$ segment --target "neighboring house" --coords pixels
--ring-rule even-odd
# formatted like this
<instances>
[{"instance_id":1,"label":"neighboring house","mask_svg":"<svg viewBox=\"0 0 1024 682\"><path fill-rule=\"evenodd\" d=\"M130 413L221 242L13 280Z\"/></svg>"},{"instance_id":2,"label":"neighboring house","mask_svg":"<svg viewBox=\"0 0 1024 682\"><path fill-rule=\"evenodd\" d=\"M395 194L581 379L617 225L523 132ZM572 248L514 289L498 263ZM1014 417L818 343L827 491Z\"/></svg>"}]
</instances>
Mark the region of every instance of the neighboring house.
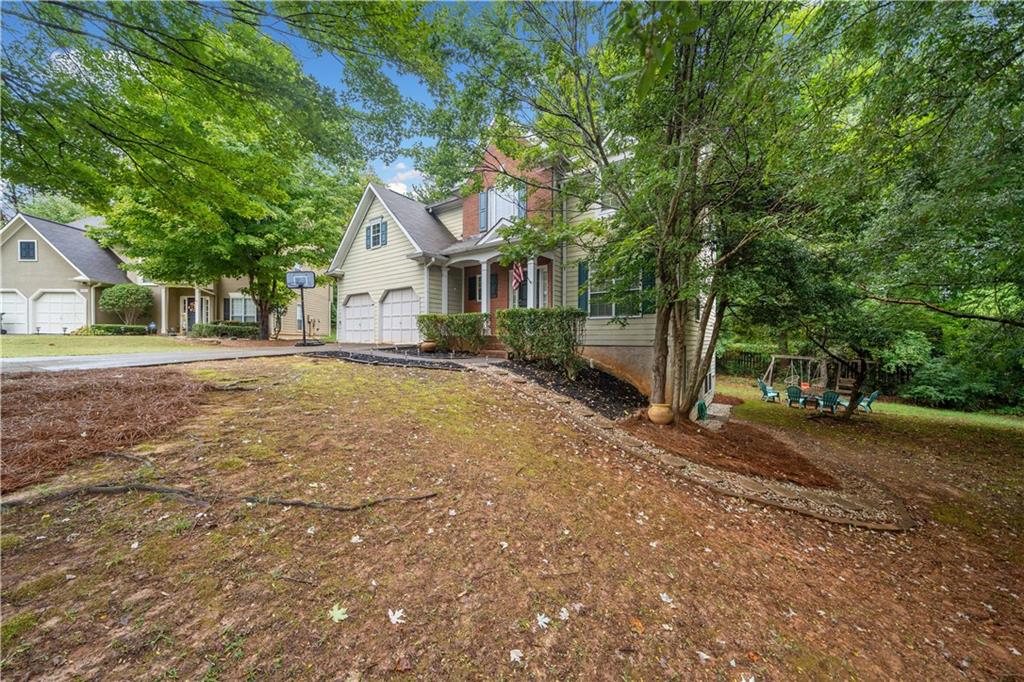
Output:
<instances>
[{"instance_id":1,"label":"neighboring house","mask_svg":"<svg viewBox=\"0 0 1024 682\"><path fill-rule=\"evenodd\" d=\"M116 316L98 309L99 298L106 287L130 282L150 287L154 303L148 315L140 323L155 322L160 333L185 333L196 323L224 320L256 322L255 307L251 299L240 292L246 285L245 280L224 278L205 286L162 284L145 280L113 250L101 246L85 233L88 226L103 226L103 218L94 217L63 224L20 213L0 230L0 309L3 329L9 334L64 334L92 324L113 324L121 322ZM329 334L331 287L321 286L305 292L306 312L301 311L298 299L292 301L281 318L281 338L301 338L303 322L308 325L308 335Z\"/></svg>"},{"instance_id":2,"label":"neighboring house","mask_svg":"<svg viewBox=\"0 0 1024 682\"><path fill-rule=\"evenodd\" d=\"M596 206L579 208L557 195L558 177L550 169L529 174L530 191L497 188L497 172L483 170L481 192L426 205L374 183L367 185L327 274L337 278L337 339L342 342L378 344L413 344L420 340L415 317L424 312L490 312L490 329L494 330L494 311L510 307L577 306L588 311L582 354L593 362L648 392L653 354L655 315L638 310L624 311L605 299L603 292L589 285L585 250L569 244L535 256L523 264L527 276L525 284L513 289L510 268L497 263L504 240L498 229L515 217L562 213L571 221L606 214L608 207ZM490 148L490 167L497 165L513 175L518 171L515 161ZM714 364L705 380L706 397L714 392Z\"/></svg>"}]
</instances>

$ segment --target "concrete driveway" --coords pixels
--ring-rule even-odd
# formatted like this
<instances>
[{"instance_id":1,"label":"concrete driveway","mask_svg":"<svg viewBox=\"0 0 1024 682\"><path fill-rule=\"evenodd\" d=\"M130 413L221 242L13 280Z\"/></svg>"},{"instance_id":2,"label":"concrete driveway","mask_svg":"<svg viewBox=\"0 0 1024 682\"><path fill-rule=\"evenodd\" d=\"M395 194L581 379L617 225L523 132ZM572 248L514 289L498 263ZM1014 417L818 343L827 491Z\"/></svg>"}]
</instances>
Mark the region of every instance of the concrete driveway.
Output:
<instances>
[{"instance_id":1,"label":"concrete driveway","mask_svg":"<svg viewBox=\"0 0 1024 682\"><path fill-rule=\"evenodd\" d=\"M328 344L321 346L302 347L238 348L226 348L203 350L99 355L33 357L0 359L0 373L97 369L109 369L131 367L152 366L270 356L282 356L329 350L361 350L369 346L355 344Z\"/></svg>"}]
</instances>

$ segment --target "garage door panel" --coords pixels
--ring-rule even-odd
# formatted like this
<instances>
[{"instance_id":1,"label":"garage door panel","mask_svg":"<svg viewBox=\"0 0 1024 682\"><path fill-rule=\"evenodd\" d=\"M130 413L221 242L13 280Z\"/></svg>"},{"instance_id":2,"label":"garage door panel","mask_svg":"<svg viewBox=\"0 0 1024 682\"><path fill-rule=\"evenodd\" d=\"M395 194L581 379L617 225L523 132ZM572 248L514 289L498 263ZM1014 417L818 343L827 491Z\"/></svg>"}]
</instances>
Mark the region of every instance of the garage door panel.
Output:
<instances>
[{"instance_id":1,"label":"garage door panel","mask_svg":"<svg viewBox=\"0 0 1024 682\"><path fill-rule=\"evenodd\" d=\"M416 344L419 340L419 335L417 323L417 316L420 310L420 301L412 287L389 292L382 303L382 342L398 344Z\"/></svg>"},{"instance_id":2,"label":"garage door panel","mask_svg":"<svg viewBox=\"0 0 1024 682\"><path fill-rule=\"evenodd\" d=\"M27 309L27 299L15 292L0 292L0 313L4 313L0 320L3 330L10 334L28 334Z\"/></svg>"},{"instance_id":3,"label":"garage door panel","mask_svg":"<svg viewBox=\"0 0 1024 682\"><path fill-rule=\"evenodd\" d=\"M33 303L33 324L44 334L60 334L72 331L84 326L86 321L86 304L82 297L72 292L49 292L39 296Z\"/></svg>"},{"instance_id":4,"label":"garage door panel","mask_svg":"<svg viewBox=\"0 0 1024 682\"><path fill-rule=\"evenodd\" d=\"M349 343L373 343L374 320L374 306L373 299L367 294L357 294L349 297L343 307L342 341Z\"/></svg>"}]
</instances>

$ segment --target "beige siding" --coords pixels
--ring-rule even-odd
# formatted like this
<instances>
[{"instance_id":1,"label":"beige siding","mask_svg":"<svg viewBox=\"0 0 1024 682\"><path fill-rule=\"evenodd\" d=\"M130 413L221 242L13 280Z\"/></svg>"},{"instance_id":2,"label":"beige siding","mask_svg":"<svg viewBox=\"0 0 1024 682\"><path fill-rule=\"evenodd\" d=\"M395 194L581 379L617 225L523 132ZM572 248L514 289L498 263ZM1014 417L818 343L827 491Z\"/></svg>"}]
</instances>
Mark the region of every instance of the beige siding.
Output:
<instances>
[{"instance_id":1,"label":"beige siding","mask_svg":"<svg viewBox=\"0 0 1024 682\"><path fill-rule=\"evenodd\" d=\"M463 209L462 202L460 201L435 212L435 216L457 239L461 239L463 234Z\"/></svg>"},{"instance_id":2,"label":"beige siding","mask_svg":"<svg viewBox=\"0 0 1024 682\"><path fill-rule=\"evenodd\" d=\"M330 332L330 285L323 285L311 290L305 290L305 304L306 308L304 318L310 322L306 332L308 337L327 336ZM301 338L302 332L297 323L300 302L297 296L289 305L282 319L280 337L285 338Z\"/></svg>"},{"instance_id":3,"label":"beige siding","mask_svg":"<svg viewBox=\"0 0 1024 682\"><path fill-rule=\"evenodd\" d=\"M342 257L339 268L342 274L339 286L339 301L338 331L340 335L343 316L342 309L349 296L367 292L375 303L374 326L374 338L379 339L380 323L379 306L385 293L389 290L412 287L420 298L424 297L423 286L423 266L406 257L417 251L378 199L374 198L346 253ZM388 221L388 245L375 249L365 249L364 227L382 217L386 217Z\"/></svg>"},{"instance_id":4,"label":"beige siding","mask_svg":"<svg viewBox=\"0 0 1024 682\"><path fill-rule=\"evenodd\" d=\"M18 218L19 226L15 224L10 227L0 248L0 289L16 289L28 298L41 289L71 289L78 290L87 295L88 287L73 278L82 277L80 273L73 267L33 229ZM31 240L36 241L37 261L18 261L18 241Z\"/></svg>"},{"instance_id":5,"label":"beige siding","mask_svg":"<svg viewBox=\"0 0 1024 682\"><path fill-rule=\"evenodd\" d=\"M437 266L429 267L429 299L428 312L433 313L438 313L442 312L442 288L441 284L442 280L441 272L441 268Z\"/></svg>"},{"instance_id":6,"label":"beige siding","mask_svg":"<svg viewBox=\"0 0 1024 682\"><path fill-rule=\"evenodd\" d=\"M605 319L588 319L585 328L585 345L608 346L652 346L654 337L655 317L652 313L629 319L625 327L616 321ZM567 248L566 266L564 270L566 282L566 305L571 307L578 306L578 290L579 286L578 263L586 257L585 251L574 245Z\"/></svg>"}]
</instances>

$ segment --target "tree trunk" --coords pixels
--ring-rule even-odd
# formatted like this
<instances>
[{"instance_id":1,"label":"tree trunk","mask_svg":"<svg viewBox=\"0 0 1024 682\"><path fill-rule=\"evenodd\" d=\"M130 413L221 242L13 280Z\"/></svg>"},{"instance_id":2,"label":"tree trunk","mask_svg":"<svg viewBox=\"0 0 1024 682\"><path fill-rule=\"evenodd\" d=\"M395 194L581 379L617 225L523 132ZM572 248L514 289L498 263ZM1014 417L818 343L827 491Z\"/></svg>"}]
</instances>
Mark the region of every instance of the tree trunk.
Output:
<instances>
[{"instance_id":1,"label":"tree trunk","mask_svg":"<svg viewBox=\"0 0 1024 682\"><path fill-rule=\"evenodd\" d=\"M669 342L672 309L670 303L659 301L656 310L656 325L653 352L650 403L664 403L666 390Z\"/></svg>"},{"instance_id":2,"label":"tree trunk","mask_svg":"<svg viewBox=\"0 0 1024 682\"><path fill-rule=\"evenodd\" d=\"M854 382L849 400L846 408L841 415L843 419L850 419L856 410L858 402L862 394L863 385L866 378L868 366L866 359L863 355L859 355L854 367Z\"/></svg>"},{"instance_id":3,"label":"tree trunk","mask_svg":"<svg viewBox=\"0 0 1024 682\"><path fill-rule=\"evenodd\" d=\"M270 337L270 322L272 307L268 301L254 299L259 319L259 338L262 340L268 340Z\"/></svg>"}]
</instances>

